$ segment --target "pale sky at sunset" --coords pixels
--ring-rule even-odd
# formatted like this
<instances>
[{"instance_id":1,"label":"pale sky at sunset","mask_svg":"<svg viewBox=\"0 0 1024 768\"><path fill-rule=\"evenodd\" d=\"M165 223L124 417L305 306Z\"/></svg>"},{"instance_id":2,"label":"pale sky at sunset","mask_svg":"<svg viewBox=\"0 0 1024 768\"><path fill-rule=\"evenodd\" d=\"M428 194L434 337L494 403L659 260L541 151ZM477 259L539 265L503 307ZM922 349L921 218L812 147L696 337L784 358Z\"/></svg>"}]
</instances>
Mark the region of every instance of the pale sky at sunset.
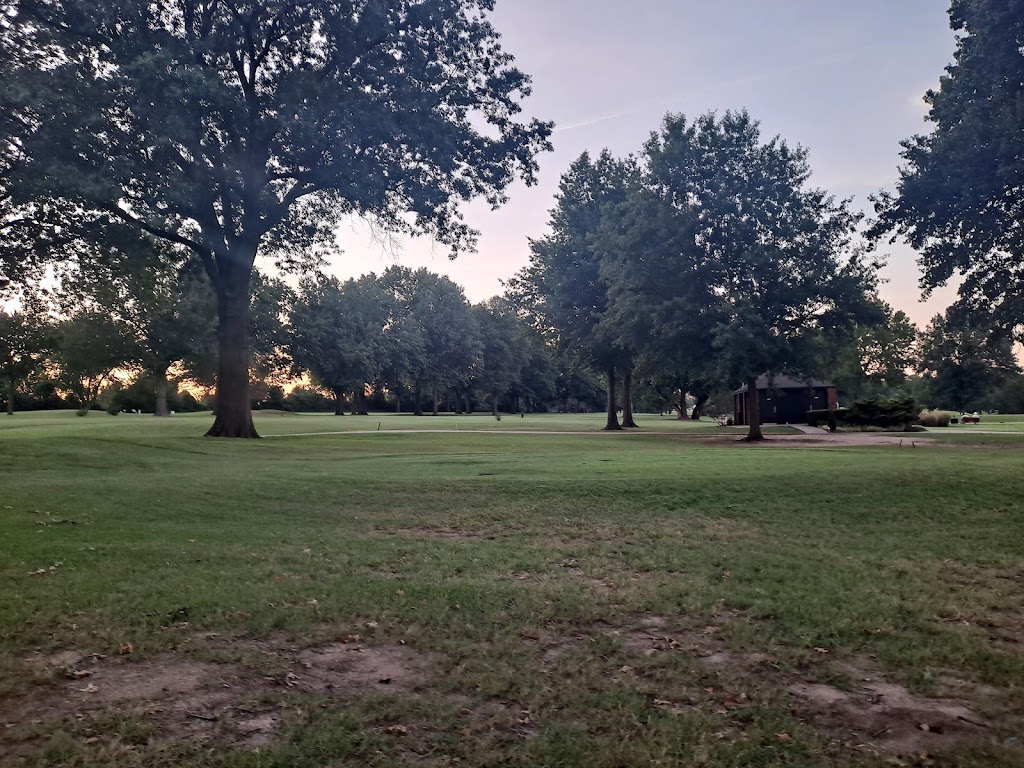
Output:
<instances>
[{"instance_id":1,"label":"pale sky at sunset","mask_svg":"<svg viewBox=\"0 0 1024 768\"><path fill-rule=\"evenodd\" d=\"M561 174L582 151L606 148L619 155L636 152L667 111L695 116L706 111L747 108L768 137L778 134L809 149L815 184L867 211L869 194L896 182L900 139L928 130L921 95L936 84L955 47L943 0L635 0L498 0L492 19L518 66L533 77L534 95L525 102L524 114L555 122L554 151L541 156L538 186L512 188L510 202L496 212L475 203L466 210L468 222L482 233L478 251L449 262L445 250L421 239L407 242L397 257L398 263L444 273L463 286L470 300L479 301L501 292L500 282L529 262L528 238L543 236ZM920 304L914 253L909 248L891 247L882 296L922 326L954 295L952 289L939 293L927 304ZM341 278L384 269L397 258L372 241L358 224L340 230L344 254L335 260L332 270Z\"/></svg>"}]
</instances>

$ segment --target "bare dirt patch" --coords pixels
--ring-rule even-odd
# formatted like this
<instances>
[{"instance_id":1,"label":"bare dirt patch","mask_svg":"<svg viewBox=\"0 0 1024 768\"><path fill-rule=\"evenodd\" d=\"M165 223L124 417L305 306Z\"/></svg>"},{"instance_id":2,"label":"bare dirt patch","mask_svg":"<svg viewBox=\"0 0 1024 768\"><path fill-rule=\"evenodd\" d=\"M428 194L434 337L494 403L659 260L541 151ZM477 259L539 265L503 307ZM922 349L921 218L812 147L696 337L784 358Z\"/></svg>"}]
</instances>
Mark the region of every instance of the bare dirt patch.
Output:
<instances>
[{"instance_id":1,"label":"bare dirt patch","mask_svg":"<svg viewBox=\"0 0 1024 768\"><path fill-rule=\"evenodd\" d=\"M367 691L407 691L429 682L438 659L402 646L368 646L340 643L300 650L256 644L235 643L238 648L268 657L267 664L219 663L172 656L136 661L128 657L107 657L71 652L32 657L27 663L37 669L44 668L60 680L50 685L37 685L24 694L0 701L0 751L27 751L41 726L60 722L71 723L88 733L88 723L111 713L135 717L155 727L164 739L205 743L224 743L253 747L266 746L274 741L291 705L289 700L294 693L318 693L341 697Z\"/></svg>"},{"instance_id":2,"label":"bare dirt patch","mask_svg":"<svg viewBox=\"0 0 1024 768\"><path fill-rule=\"evenodd\" d=\"M915 758L949 750L952 746L986 738L990 726L971 704L978 699L979 688L962 681L942 685L947 698L931 698L915 694L889 678L869 659L828 665L852 682L847 688L821 683L811 675L785 670L770 653L732 649L721 640L721 626L729 621L742 619L724 611L710 617L716 623L684 627L661 616L640 616L631 626L612 630L621 640L624 650L649 657L665 653L686 653L720 675L725 692L741 681L743 690L759 690L770 695L781 690L790 696L794 713L813 727L836 738L850 748L879 755ZM688 702L692 706L709 706L729 710L728 694L724 702ZM654 705L684 707L687 703L658 700ZM988 688L987 697L995 697L995 692Z\"/></svg>"},{"instance_id":3,"label":"bare dirt patch","mask_svg":"<svg viewBox=\"0 0 1024 768\"><path fill-rule=\"evenodd\" d=\"M295 671L290 673L294 678L294 686L313 692L367 689L374 689L383 691L400 689L409 690L426 683L435 664L431 658L415 652L403 646L386 646L368 647L337 643L325 647L306 650L299 654Z\"/></svg>"},{"instance_id":4,"label":"bare dirt patch","mask_svg":"<svg viewBox=\"0 0 1024 768\"><path fill-rule=\"evenodd\" d=\"M935 440L926 436L890 434L875 432L838 432L818 436L798 435L768 435L764 441L752 443L736 442L740 444L755 447L763 446L797 448L862 447L867 446L885 446L909 448L932 446L936 444Z\"/></svg>"},{"instance_id":5,"label":"bare dirt patch","mask_svg":"<svg viewBox=\"0 0 1024 768\"><path fill-rule=\"evenodd\" d=\"M946 750L959 743L984 737L988 726L965 702L954 699L929 698L915 695L903 686L885 680L877 674L864 674L863 669L847 667L857 673L853 687L846 689L815 682L791 683L787 689L794 697L797 712L817 728L834 734L852 747L880 754L903 756L919 756Z\"/></svg>"}]
</instances>

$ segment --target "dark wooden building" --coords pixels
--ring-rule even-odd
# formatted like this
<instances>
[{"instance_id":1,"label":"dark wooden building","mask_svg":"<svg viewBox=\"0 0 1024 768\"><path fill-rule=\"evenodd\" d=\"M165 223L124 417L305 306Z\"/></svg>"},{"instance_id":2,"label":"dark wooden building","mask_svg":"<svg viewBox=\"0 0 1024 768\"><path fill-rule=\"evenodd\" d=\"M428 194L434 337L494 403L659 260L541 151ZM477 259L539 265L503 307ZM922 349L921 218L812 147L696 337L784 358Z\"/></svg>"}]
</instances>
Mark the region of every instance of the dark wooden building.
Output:
<instances>
[{"instance_id":1,"label":"dark wooden building","mask_svg":"<svg viewBox=\"0 0 1024 768\"><path fill-rule=\"evenodd\" d=\"M807 423L806 411L820 409L834 409L838 407L837 389L833 384L816 380L800 380L787 376L777 375L772 378L770 385L768 376L759 377L756 384L760 405L761 423ZM734 423L738 425L746 425L748 388L744 386L734 392Z\"/></svg>"}]
</instances>

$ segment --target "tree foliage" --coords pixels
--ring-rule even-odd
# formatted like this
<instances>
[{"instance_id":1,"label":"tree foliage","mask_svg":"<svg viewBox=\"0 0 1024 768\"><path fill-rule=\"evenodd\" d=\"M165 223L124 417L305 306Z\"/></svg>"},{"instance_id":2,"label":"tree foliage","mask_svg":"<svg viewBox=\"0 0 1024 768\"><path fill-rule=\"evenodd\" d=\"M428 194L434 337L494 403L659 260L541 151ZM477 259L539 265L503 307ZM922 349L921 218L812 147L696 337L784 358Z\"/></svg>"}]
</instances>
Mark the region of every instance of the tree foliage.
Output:
<instances>
[{"instance_id":1,"label":"tree foliage","mask_svg":"<svg viewBox=\"0 0 1024 768\"><path fill-rule=\"evenodd\" d=\"M370 215L388 229L430 233L454 249L472 244L473 234L460 218L458 203L478 196L500 205L505 187L518 176L533 182L536 152L546 148L550 125L518 119L520 99L529 93L529 78L513 66L488 18L493 0L347 0L341 3L318 0L175 0L165 3L125 3L114 0L5 0L0 7L0 61L10 63L0 96L10 193L15 204L58 198L127 222L195 252L202 261L218 299L219 333L218 409L212 435L255 436L249 412L246 330L251 275L257 253L275 252L286 262L330 243L337 218L349 214Z\"/></svg>"},{"instance_id":2,"label":"tree foliage","mask_svg":"<svg viewBox=\"0 0 1024 768\"><path fill-rule=\"evenodd\" d=\"M550 213L549 234L531 241L531 264L512 282L512 289L527 298L539 326L548 331L563 356L594 367L608 375L608 429L620 429L615 412L615 368L631 364L630 353L608 316L609 283L601 267L602 258L598 240L604 218L627 199L637 169L632 161L615 159L608 151L602 151L595 161L585 151L561 178L555 206Z\"/></svg>"},{"instance_id":3,"label":"tree foliage","mask_svg":"<svg viewBox=\"0 0 1024 768\"><path fill-rule=\"evenodd\" d=\"M903 141L903 165L895 195L882 192L875 201L879 219L873 230L878 237L888 232L905 237L920 253L925 296L957 274L965 277L960 289L960 306L1020 335L1024 322L1024 84L1024 0L953 0L949 13L956 40L955 62L947 67L938 89L926 93L932 132Z\"/></svg>"},{"instance_id":4,"label":"tree foliage","mask_svg":"<svg viewBox=\"0 0 1024 768\"><path fill-rule=\"evenodd\" d=\"M373 274L342 283L334 278L320 277L303 281L289 314L289 339L288 348L294 373L298 375L308 371L315 383L332 391L335 397L335 414L341 416L343 399L346 393L354 393L359 409L366 385L377 380L387 365L388 340L384 332L391 310L388 295Z\"/></svg>"},{"instance_id":5,"label":"tree foliage","mask_svg":"<svg viewBox=\"0 0 1024 768\"><path fill-rule=\"evenodd\" d=\"M449 279L422 268L417 270L395 266L385 270L380 280L391 301L392 315L388 322L388 335L391 342L393 384L410 388L414 392L416 412L420 414L420 394L427 390L434 394L448 387L464 385L468 380L471 367L479 354L479 332L461 288Z\"/></svg>"},{"instance_id":6,"label":"tree foliage","mask_svg":"<svg viewBox=\"0 0 1024 768\"><path fill-rule=\"evenodd\" d=\"M0 377L6 386L4 392L7 402L7 413L11 416L14 412L17 387L43 366L46 355L53 345L52 330L41 316L35 312L25 311L8 313L0 308Z\"/></svg>"},{"instance_id":7,"label":"tree foliage","mask_svg":"<svg viewBox=\"0 0 1024 768\"><path fill-rule=\"evenodd\" d=\"M778 137L762 142L758 124L745 111L703 115L692 122L680 115L667 115L660 132L652 136L645 147L647 188L658 216L669 221L657 246L632 250L627 258L637 256L636 271L652 269L647 279L671 325L700 350L701 334L708 332L718 378L730 384L746 383L752 392L757 376L785 373L816 374L818 346L848 338L875 282L875 267L858 247L856 231L860 217L824 191L809 186L810 169L805 149L791 147ZM750 421L750 439L761 439L756 411ZM658 277L673 282L679 298L660 288ZM650 214L635 220L634 228L650 227ZM642 232L632 237L639 245L646 241ZM654 263L643 261L650 253Z\"/></svg>"},{"instance_id":8,"label":"tree foliage","mask_svg":"<svg viewBox=\"0 0 1024 768\"><path fill-rule=\"evenodd\" d=\"M99 309L84 309L60 322L57 327L57 341L54 358L59 368L59 380L72 394L76 400L80 415L86 415L114 370L136 362L137 349L128 326Z\"/></svg>"},{"instance_id":9,"label":"tree foliage","mask_svg":"<svg viewBox=\"0 0 1024 768\"><path fill-rule=\"evenodd\" d=\"M929 384L929 404L933 407L948 408L962 411L980 409L993 393L1021 371L1013 350L1012 338L1005 334L993 333L990 328L978 327L970 316L966 316L954 308L943 315L936 315L920 336L918 354L918 368Z\"/></svg>"}]
</instances>

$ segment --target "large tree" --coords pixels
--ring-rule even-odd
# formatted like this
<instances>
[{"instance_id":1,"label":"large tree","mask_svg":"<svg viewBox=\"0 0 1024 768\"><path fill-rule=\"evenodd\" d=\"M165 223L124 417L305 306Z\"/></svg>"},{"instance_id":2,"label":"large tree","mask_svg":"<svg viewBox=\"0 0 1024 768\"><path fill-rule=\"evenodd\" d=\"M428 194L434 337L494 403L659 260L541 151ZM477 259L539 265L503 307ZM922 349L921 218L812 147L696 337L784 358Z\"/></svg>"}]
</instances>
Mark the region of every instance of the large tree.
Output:
<instances>
[{"instance_id":1,"label":"large tree","mask_svg":"<svg viewBox=\"0 0 1024 768\"><path fill-rule=\"evenodd\" d=\"M531 242L531 264L511 282L511 287L532 309L537 324L548 331L565 357L578 363L592 366L607 377L607 417L605 430L622 429L617 417L616 372L623 369L628 383L632 367L631 351L622 345L622 338L608 318L609 288L607 277L602 271L598 239L604 218L626 199L636 170L632 160L619 160L604 150L595 160L586 152L576 159L561 179L555 206L550 213L549 234ZM629 401L628 390L623 400Z\"/></svg>"},{"instance_id":2,"label":"large tree","mask_svg":"<svg viewBox=\"0 0 1024 768\"><path fill-rule=\"evenodd\" d=\"M700 406L706 401L714 363L712 330L719 317L715 310L719 299L713 292L715 286L706 273L704 255L695 247L691 210L675 206L669 186L646 171L627 199L605 216L596 244L602 273L607 284L609 301L605 323L623 347L636 350L637 367L644 380L685 419L687 393L695 396L694 419L699 418Z\"/></svg>"},{"instance_id":3,"label":"large tree","mask_svg":"<svg viewBox=\"0 0 1024 768\"><path fill-rule=\"evenodd\" d=\"M248 392L250 352L247 336L251 278L257 254L275 252L292 259L333 239L333 224L344 214L368 215L388 229L431 233L454 250L472 243L474 233L461 221L459 202L481 196L497 207L508 184L519 175L533 182L536 153L546 147L550 125L516 119L530 80L512 64L488 18L494 0L173 0L163 3L125 3L118 0L3 0L0 4L0 60L9 64L0 93L4 152L12 156L10 190L14 204L55 197L104 213L193 251L201 260L216 293L219 325L217 418L208 435L254 437Z\"/></svg>"},{"instance_id":4,"label":"large tree","mask_svg":"<svg viewBox=\"0 0 1024 768\"><path fill-rule=\"evenodd\" d=\"M785 373L816 374L821 339L837 344L852 334L856 318L868 309L867 295L875 287L875 264L867 261L857 244L856 229L860 217L824 191L809 186L810 169L804 148L790 146L778 137L762 142L758 123L743 111L704 115L691 122L681 115L667 115L661 130L646 143L648 183L660 200L677 210L675 227L683 233L677 248L678 269L702 287L697 301L712 297L717 300L702 310L713 322L712 341L718 373L725 382L748 386L748 440L762 440L756 382L759 376Z\"/></svg>"},{"instance_id":5,"label":"large tree","mask_svg":"<svg viewBox=\"0 0 1024 768\"><path fill-rule=\"evenodd\" d=\"M947 67L939 88L925 94L932 131L903 141L903 165L895 196L884 192L875 200L879 218L874 233L902 235L919 251L923 273L921 285L926 295L958 274L964 277L959 290L961 306L1020 336L1024 330L1024 52L1024 0L953 0L949 13L952 28L956 33L955 62Z\"/></svg>"},{"instance_id":6,"label":"large tree","mask_svg":"<svg viewBox=\"0 0 1024 768\"><path fill-rule=\"evenodd\" d=\"M499 399L519 384L528 361L529 349L526 334L527 329L509 306L499 298L493 298L488 302L476 305L471 308L479 334L480 353L472 368L471 384L483 398L490 398L492 415L498 416Z\"/></svg>"}]
</instances>

